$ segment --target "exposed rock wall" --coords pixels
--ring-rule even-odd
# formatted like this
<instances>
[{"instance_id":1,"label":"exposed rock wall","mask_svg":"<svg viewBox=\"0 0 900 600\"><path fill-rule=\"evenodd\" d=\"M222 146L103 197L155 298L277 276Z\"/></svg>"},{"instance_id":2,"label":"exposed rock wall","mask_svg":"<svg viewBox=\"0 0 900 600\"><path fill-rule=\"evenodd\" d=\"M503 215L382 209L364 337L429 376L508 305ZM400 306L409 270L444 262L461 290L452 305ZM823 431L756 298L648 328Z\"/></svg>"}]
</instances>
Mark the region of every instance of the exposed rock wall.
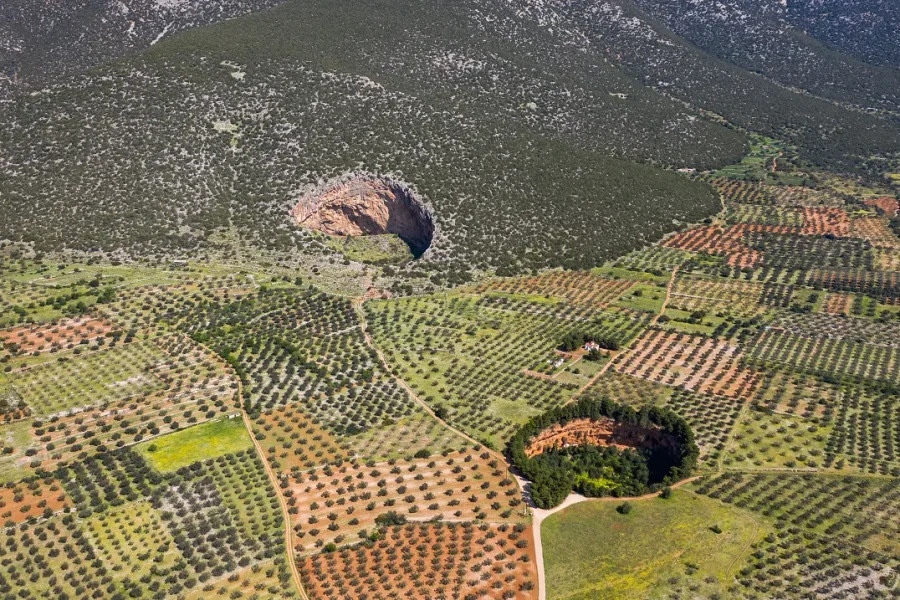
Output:
<instances>
[{"instance_id":1,"label":"exposed rock wall","mask_svg":"<svg viewBox=\"0 0 900 600\"><path fill-rule=\"evenodd\" d=\"M414 255L419 256L430 246L434 232L434 224L428 211L404 185L382 178L363 176L357 176L346 182L338 183L302 197L291 212L299 225L331 235L340 236L350 236L396 234L410 246Z\"/></svg>"},{"instance_id":2,"label":"exposed rock wall","mask_svg":"<svg viewBox=\"0 0 900 600\"><path fill-rule=\"evenodd\" d=\"M622 423L606 417L598 420L584 419L574 420L564 425L556 424L540 433L531 441L526 449L526 453L530 458L553 448L588 445L615 447L621 449L654 447L662 445L677 445L676 440L656 426L640 427Z\"/></svg>"}]
</instances>

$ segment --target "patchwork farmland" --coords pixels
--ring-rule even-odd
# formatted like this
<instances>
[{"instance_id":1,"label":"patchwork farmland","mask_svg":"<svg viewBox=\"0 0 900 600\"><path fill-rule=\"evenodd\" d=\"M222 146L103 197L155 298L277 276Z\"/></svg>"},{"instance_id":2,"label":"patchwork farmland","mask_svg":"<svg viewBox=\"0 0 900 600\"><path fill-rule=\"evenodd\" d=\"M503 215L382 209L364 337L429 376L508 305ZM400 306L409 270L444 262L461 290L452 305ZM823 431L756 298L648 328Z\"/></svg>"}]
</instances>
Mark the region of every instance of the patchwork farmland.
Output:
<instances>
[{"instance_id":1,"label":"patchwork farmland","mask_svg":"<svg viewBox=\"0 0 900 600\"><path fill-rule=\"evenodd\" d=\"M706 598L885 598L897 593L900 559L894 515L900 477L900 281L894 253L900 242L888 224L891 203L818 190L714 179L726 208L718 217L589 271L550 270L526 277L486 277L472 284L410 295L375 289L360 298L325 293L289 273L188 264L134 269L92 264L99 282L116 282L81 308L51 300L78 282L65 275L88 267L15 252L3 255L4 322L0 380L0 514L8 540L0 552L0 592L20 597L323 598L509 598L576 598L583 578L621 579L620 552L656 565L648 537L669 530L676 559L651 569L643 584L621 583L633 598L668 586ZM524 482L509 470L506 443L533 417L585 398L607 398L643 413L651 406L682 418L697 446L696 478L660 496L630 499L627 510L601 501L550 517L543 529ZM547 552L579 537L567 524L589 518L621 532L600 567L584 556L565 566ZM722 558L712 557L691 540L718 540ZM611 479L587 478L613 499L618 493Z\"/></svg>"}]
</instances>

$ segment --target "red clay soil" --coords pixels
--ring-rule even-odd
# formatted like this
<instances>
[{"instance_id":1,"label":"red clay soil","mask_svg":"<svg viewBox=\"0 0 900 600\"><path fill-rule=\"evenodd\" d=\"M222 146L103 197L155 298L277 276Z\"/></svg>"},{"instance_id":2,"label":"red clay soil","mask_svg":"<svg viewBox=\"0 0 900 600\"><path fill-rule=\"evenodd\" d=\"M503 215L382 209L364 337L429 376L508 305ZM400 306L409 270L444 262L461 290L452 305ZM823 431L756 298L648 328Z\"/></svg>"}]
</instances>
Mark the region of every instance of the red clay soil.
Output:
<instances>
[{"instance_id":1,"label":"red clay soil","mask_svg":"<svg viewBox=\"0 0 900 600\"><path fill-rule=\"evenodd\" d=\"M535 371L527 369L524 369L523 372L524 375L538 379L550 381L554 381L553 376L548 374Z\"/></svg>"},{"instance_id":2,"label":"red clay soil","mask_svg":"<svg viewBox=\"0 0 900 600\"><path fill-rule=\"evenodd\" d=\"M852 307L853 296L849 294L835 293L829 293L826 298L823 304L823 312L836 315L843 314L849 315Z\"/></svg>"},{"instance_id":3,"label":"red clay soil","mask_svg":"<svg viewBox=\"0 0 900 600\"><path fill-rule=\"evenodd\" d=\"M114 328L109 322L88 317L75 319L64 319L52 324L34 325L0 331L0 345L16 345L19 350L27 353L38 352L47 352L53 349L61 349L72 348L80 344L82 340L91 341L102 337Z\"/></svg>"},{"instance_id":4,"label":"red clay soil","mask_svg":"<svg viewBox=\"0 0 900 600\"><path fill-rule=\"evenodd\" d=\"M8 423L24 419L31 416L32 414L30 407L22 405L15 408L14 410L0 414L0 417L4 423Z\"/></svg>"},{"instance_id":5,"label":"red clay soil","mask_svg":"<svg viewBox=\"0 0 900 600\"><path fill-rule=\"evenodd\" d=\"M380 290L374 286L370 286L362 297L362 301L373 300L377 300L388 299L392 298L393 294L388 290Z\"/></svg>"},{"instance_id":6,"label":"red clay soil","mask_svg":"<svg viewBox=\"0 0 900 600\"><path fill-rule=\"evenodd\" d=\"M804 215L803 225L800 232L802 235L821 235L830 234L840 237L846 236L850 233L851 223L849 217L845 211L841 208L819 207L806 207L803 209Z\"/></svg>"},{"instance_id":7,"label":"red clay soil","mask_svg":"<svg viewBox=\"0 0 900 600\"><path fill-rule=\"evenodd\" d=\"M589 272L567 271L555 271L537 276L493 280L477 285L475 289L477 293L497 292L556 298L563 298L573 304L600 308L608 306L634 285L634 281L608 279Z\"/></svg>"},{"instance_id":8,"label":"red clay soil","mask_svg":"<svg viewBox=\"0 0 900 600\"><path fill-rule=\"evenodd\" d=\"M397 599L430 600L438 598L459 599L472 596L483 600L505 598L521 600L535 600L538 594L536 563L530 527L507 525L476 525L469 523L440 523L436 524L413 524L389 528L385 537L369 547L346 548L333 552L299 559L299 567L306 587L313 598L351 600L380 600Z\"/></svg>"},{"instance_id":9,"label":"red clay soil","mask_svg":"<svg viewBox=\"0 0 900 600\"><path fill-rule=\"evenodd\" d=\"M4 487L0 488L0 523L12 522L19 523L26 521L29 517L41 517L47 509L56 512L70 505L68 499L59 482L54 480L47 483L41 481L31 484L19 483L13 488Z\"/></svg>"},{"instance_id":10,"label":"red clay soil","mask_svg":"<svg viewBox=\"0 0 900 600\"><path fill-rule=\"evenodd\" d=\"M532 457L554 448L588 445L620 448L618 449L655 447L665 443L676 444L675 440L657 427L639 427L621 423L609 418L605 417L598 420L578 419L562 425L556 424L540 432L530 443L525 451L527 456Z\"/></svg>"},{"instance_id":11,"label":"red clay soil","mask_svg":"<svg viewBox=\"0 0 900 600\"><path fill-rule=\"evenodd\" d=\"M863 201L865 205L876 208L885 214L885 216L893 218L900 212L900 205L896 197L878 197L880 198L867 199Z\"/></svg>"},{"instance_id":12,"label":"red clay soil","mask_svg":"<svg viewBox=\"0 0 900 600\"><path fill-rule=\"evenodd\" d=\"M261 413L253 422L253 434L260 442L269 463L275 472L289 472L296 469L303 470L333 462L338 458L345 459L350 458L350 452L341 447L340 442L329 432L307 415L295 407L286 407Z\"/></svg>"},{"instance_id":13,"label":"red clay soil","mask_svg":"<svg viewBox=\"0 0 900 600\"><path fill-rule=\"evenodd\" d=\"M657 330L646 330L632 345L630 351L614 361L613 368L622 373L674 387L683 386L689 390L726 396L734 398L745 398L750 396L759 383L759 373L743 365L743 354L739 347L725 341L682 333Z\"/></svg>"},{"instance_id":14,"label":"red clay soil","mask_svg":"<svg viewBox=\"0 0 900 600\"><path fill-rule=\"evenodd\" d=\"M691 251L702 251L713 255L724 256L729 265L740 267L756 267L762 260L762 253L746 245L744 238L747 233L763 231L770 231L783 233L792 232L793 228L777 226L750 224L737 224L723 228L716 226L701 226L675 235L662 242L664 246Z\"/></svg>"},{"instance_id":15,"label":"red clay soil","mask_svg":"<svg viewBox=\"0 0 900 600\"><path fill-rule=\"evenodd\" d=\"M291 479L285 493L291 506L297 553L316 551L316 547L331 542L344 544L356 541L360 532L374 528L376 517L388 511L400 512L411 521L426 521L436 517L448 521L479 520L497 523L517 521L523 511L518 490L506 471L506 464L488 454L467 450L410 461L398 460L393 464L379 463L374 466L346 463L340 467L321 468Z\"/></svg>"},{"instance_id":16,"label":"red clay soil","mask_svg":"<svg viewBox=\"0 0 900 600\"><path fill-rule=\"evenodd\" d=\"M401 185L379 177L356 176L345 182L337 183L302 197L298 202L292 212L299 225L334 236L353 236L387 234L395 234L426 247L430 243L434 227L424 207L414 200L411 192Z\"/></svg>"}]
</instances>

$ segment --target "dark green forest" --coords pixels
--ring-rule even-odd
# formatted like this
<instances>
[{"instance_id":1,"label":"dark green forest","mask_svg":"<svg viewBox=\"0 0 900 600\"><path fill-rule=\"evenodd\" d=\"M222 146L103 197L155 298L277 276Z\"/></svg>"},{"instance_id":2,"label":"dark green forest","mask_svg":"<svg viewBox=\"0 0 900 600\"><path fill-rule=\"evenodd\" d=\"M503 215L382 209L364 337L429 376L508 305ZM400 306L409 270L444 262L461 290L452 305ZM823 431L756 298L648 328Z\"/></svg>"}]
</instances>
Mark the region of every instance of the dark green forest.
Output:
<instances>
[{"instance_id":1,"label":"dark green forest","mask_svg":"<svg viewBox=\"0 0 900 600\"><path fill-rule=\"evenodd\" d=\"M552 409L532 419L515 433L507 445L506 453L510 461L531 483L531 497L539 508L551 508L560 504L572 490L589 497L606 496L637 496L654 491L689 476L696 465L699 454L692 431L684 419L670 410L652 406L644 406L637 410L629 406L617 404L607 398L588 395L574 403ZM577 446L550 449L529 458L525 449L535 435L553 425L562 425L580 419L598 420L602 418L609 418L621 423L644 428L657 427L677 441L674 446L660 445L650 448L621 450L613 447Z\"/></svg>"}]
</instances>

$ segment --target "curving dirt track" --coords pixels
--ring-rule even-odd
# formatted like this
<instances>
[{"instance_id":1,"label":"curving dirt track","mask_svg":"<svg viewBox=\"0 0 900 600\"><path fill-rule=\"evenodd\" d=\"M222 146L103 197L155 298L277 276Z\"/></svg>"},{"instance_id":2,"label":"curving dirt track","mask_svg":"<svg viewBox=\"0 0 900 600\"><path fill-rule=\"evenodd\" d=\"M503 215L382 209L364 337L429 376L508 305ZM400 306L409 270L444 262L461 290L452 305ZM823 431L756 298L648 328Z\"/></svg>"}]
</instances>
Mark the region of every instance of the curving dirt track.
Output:
<instances>
[{"instance_id":1,"label":"curving dirt track","mask_svg":"<svg viewBox=\"0 0 900 600\"><path fill-rule=\"evenodd\" d=\"M237 395L243 421L251 440L268 476L279 501L285 522L285 539L287 559L295 586L302 600L311 600L303 587L301 578L294 559L293 527L291 521L287 503L281 490L280 481L268 462L266 454L261 447L253 432L251 421L243 407L243 389L241 381L237 377ZM216 357L224 369L229 370L229 365L222 360L220 356L207 347L198 344L206 349L210 356Z\"/></svg>"},{"instance_id":2,"label":"curving dirt track","mask_svg":"<svg viewBox=\"0 0 900 600\"><path fill-rule=\"evenodd\" d=\"M658 497L658 493L651 493L635 497L614 497L588 498L579 494L572 493L559 505L551 509L532 508L533 518L533 525L532 529L534 538L533 542L535 550L538 574L539 600L546 600L546 580L543 557L540 529L542 521L548 517L570 506L583 502L618 502L647 500ZM703 475L698 475L678 482L670 486L674 489L699 479ZM524 487L525 481L520 478L520 482Z\"/></svg>"}]
</instances>

